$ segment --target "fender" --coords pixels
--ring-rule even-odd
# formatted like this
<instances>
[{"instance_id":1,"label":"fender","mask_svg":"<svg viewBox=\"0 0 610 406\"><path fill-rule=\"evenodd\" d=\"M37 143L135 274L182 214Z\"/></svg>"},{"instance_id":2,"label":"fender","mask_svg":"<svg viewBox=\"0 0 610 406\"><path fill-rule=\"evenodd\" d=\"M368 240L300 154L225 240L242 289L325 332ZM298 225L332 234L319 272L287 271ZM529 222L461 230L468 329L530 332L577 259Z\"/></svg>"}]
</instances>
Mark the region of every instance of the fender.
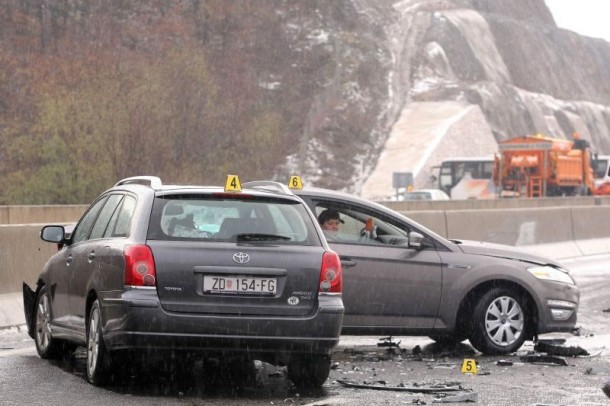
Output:
<instances>
[{"instance_id":1,"label":"fender","mask_svg":"<svg viewBox=\"0 0 610 406\"><path fill-rule=\"evenodd\" d=\"M478 266L473 263L469 269L447 269L447 263L443 263L443 284L448 283L453 284L449 292L454 292L449 296L443 294L440 305L438 318L452 331L455 327L457 314L461 304L465 297L474 289L482 284L490 282L506 282L518 285L531 297L539 312L541 308L541 300L533 287L541 283L528 273L525 268L511 260L497 258L497 260L486 264L482 266ZM452 272L454 275L447 275ZM493 272L489 271L493 268Z\"/></svg>"}]
</instances>

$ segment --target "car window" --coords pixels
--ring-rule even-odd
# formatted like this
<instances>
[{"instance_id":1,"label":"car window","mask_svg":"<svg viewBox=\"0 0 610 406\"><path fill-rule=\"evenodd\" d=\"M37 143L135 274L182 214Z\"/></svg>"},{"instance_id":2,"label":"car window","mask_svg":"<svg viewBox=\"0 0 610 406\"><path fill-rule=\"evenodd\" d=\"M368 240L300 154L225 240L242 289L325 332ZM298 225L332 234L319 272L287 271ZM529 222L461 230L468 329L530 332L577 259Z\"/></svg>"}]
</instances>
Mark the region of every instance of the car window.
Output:
<instances>
[{"instance_id":1,"label":"car window","mask_svg":"<svg viewBox=\"0 0 610 406\"><path fill-rule=\"evenodd\" d=\"M278 233L282 235L287 235L296 233L298 239L302 239L307 233L307 229L302 221L292 213L290 206L277 206L270 206L270 213L272 217Z\"/></svg>"},{"instance_id":2,"label":"car window","mask_svg":"<svg viewBox=\"0 0 610 406\"><path fill-rule=\"evenodd\" d=\"M136 199L131 196L125 196L119 209L115 211L111 219L104 235L104 237L128 237L131 224L131 221L136 204Z\"/></svg>"},{"instance_id":3,"label":"car window","mask_svg":"<svg viewBox=\"0 0 610 406\"><path fill-rule=\"evenodd\" d=\"M337 242L349 244L370 245L405 246L408 242L407 232L384 220L380 214L368 209L359 206L342 203L339 207L335 203L321 202L316 205L315 212L318 217L324 210L331 209L337 210L340 214L341 221L338 232L334 232L324 231L326 237L329 242Z\"/></svg>"},{"instance_id":4,"label":"car window","mask_svg":"<svg viewBox=\"0 0 610 406\"><path fill-rule=\"evenodd\" d=\"M110 219L115 212L123 197L122 195L118 194L114 194L109 196L100 213L96 220L90 235L89 239L93 239L102 238L107 227Z\"/></svg>"},{"instance_id":5,"label":"car window","mask_svg":"<svg viewBox=\"0 0 610 406\"><path fill-rule=\"evenodd\" d=\"M238 195L230 198L211 195L161 196L155 199L148 239L167 240L234 241L267 241L271 240L275 243L319 245L320 241L315 231L315 227L303 204L294 200L271 198L253 198L249 196Z\"/></svg>"},{"instance_id":6,"label":"car window","mask_svg":"<svg viewBox=\"0 0 610 406\"><path fill-rule=\"evenodd\" d=\"M106 196L94 203L86 213L81 219L77 225L75 230L73 233L72 243L77 243L83 241L87 239L91 230L91 228L100 210L104 204L106 200L107 196Z\"/></svg>"}]
</instances>

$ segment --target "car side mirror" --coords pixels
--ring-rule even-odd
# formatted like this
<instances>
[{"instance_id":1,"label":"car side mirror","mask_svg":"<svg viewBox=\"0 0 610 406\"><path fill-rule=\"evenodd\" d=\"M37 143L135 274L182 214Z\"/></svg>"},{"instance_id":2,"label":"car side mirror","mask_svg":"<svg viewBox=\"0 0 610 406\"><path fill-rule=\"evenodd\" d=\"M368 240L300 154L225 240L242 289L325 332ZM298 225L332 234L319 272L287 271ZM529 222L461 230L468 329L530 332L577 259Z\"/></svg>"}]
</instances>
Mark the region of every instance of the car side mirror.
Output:
<instances>
[{"instance_id":1,"label":"car side mirror","mask_svg":"<svg viewBox=\"0 0 610 406\"><path fill-rule=\"evenodd\" d=\"M52 242L56 243L58 250L62 249L67 242L66 231L62 226L44 226L40 232L40 237L43 241Z\"/></svg>"},{"instance_id":2,"label":"car side mirror","mask_svg":"<svg viewBox=\"0 0 610 406\"><path fill-rule=\"evenodd\" d=\"M54 243L58 243L58 244L63 242L65 238L65 231L63 226L58 226L53 225L49 226L44 226L41 230L40 235L41 239L45 241Z\"/></svg>"},{"instance_id":3,"label":"car side mirror","mask_svg":"<svg viewBox=\"0 0 610 406\"><path fill-rule=\"evenodd\" d=\"M424 236L421 234L413 231L409 233L409 240L408 244L409 248L421 249L423 245Z\"/></svg>"}]
</instances>

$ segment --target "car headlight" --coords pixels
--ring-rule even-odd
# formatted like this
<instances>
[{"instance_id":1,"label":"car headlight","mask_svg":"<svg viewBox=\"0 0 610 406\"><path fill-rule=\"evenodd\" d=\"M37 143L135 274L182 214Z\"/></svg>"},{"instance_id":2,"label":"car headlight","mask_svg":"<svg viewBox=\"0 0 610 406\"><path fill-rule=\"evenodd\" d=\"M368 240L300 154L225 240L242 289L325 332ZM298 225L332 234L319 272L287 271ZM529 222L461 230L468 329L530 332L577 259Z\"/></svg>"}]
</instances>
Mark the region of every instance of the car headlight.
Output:
<instances>
[{"instance_id":1,"label":"car headlight","mask_svg":"<svg viewBox=\"0 0 610 406\"><path fill-rule=\"evenodd\" d=\"M574 280L570 277L567 271L550 266L536 266L527 268L528 271L534 276L539 279L552 281L561 282L569 284L575 284Z\"/></svg>"}]
</instances>

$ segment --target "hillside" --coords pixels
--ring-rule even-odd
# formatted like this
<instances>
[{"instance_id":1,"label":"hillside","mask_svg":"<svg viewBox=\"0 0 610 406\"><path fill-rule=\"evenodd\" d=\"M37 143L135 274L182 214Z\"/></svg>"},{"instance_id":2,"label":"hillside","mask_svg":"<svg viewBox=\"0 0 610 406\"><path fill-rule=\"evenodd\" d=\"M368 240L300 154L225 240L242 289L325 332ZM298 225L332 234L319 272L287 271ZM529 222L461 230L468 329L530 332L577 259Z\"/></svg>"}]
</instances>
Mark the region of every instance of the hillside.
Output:
<instances>
[{"instance_id":1,"label":"hillside","mask_svg":"<svg viewBox=\"0 0 610 406\"><path fill-rule=\"evenodd\" d=\"M432 167L447 155L477 155L493 149L493 142L517 135L539 133L565 137L578 130L601 153L610 153L610 43L558 29L543 0L334 0L270 0L251 2L156 0L90 2L83 0L11 0L0 3L0 204L84 203L120 178L137 174L159 175L167 182L223 183L226 173L238 173L247 179L268 178L286 180L289 174L300 173L309 184L346 190L380 199L392 192L383 182L391 182L391 171L415 171L417 184L424 185ZM390 141L406 147L395 161L379 158L388 155Z\"/></svg>"}]
</instances>

